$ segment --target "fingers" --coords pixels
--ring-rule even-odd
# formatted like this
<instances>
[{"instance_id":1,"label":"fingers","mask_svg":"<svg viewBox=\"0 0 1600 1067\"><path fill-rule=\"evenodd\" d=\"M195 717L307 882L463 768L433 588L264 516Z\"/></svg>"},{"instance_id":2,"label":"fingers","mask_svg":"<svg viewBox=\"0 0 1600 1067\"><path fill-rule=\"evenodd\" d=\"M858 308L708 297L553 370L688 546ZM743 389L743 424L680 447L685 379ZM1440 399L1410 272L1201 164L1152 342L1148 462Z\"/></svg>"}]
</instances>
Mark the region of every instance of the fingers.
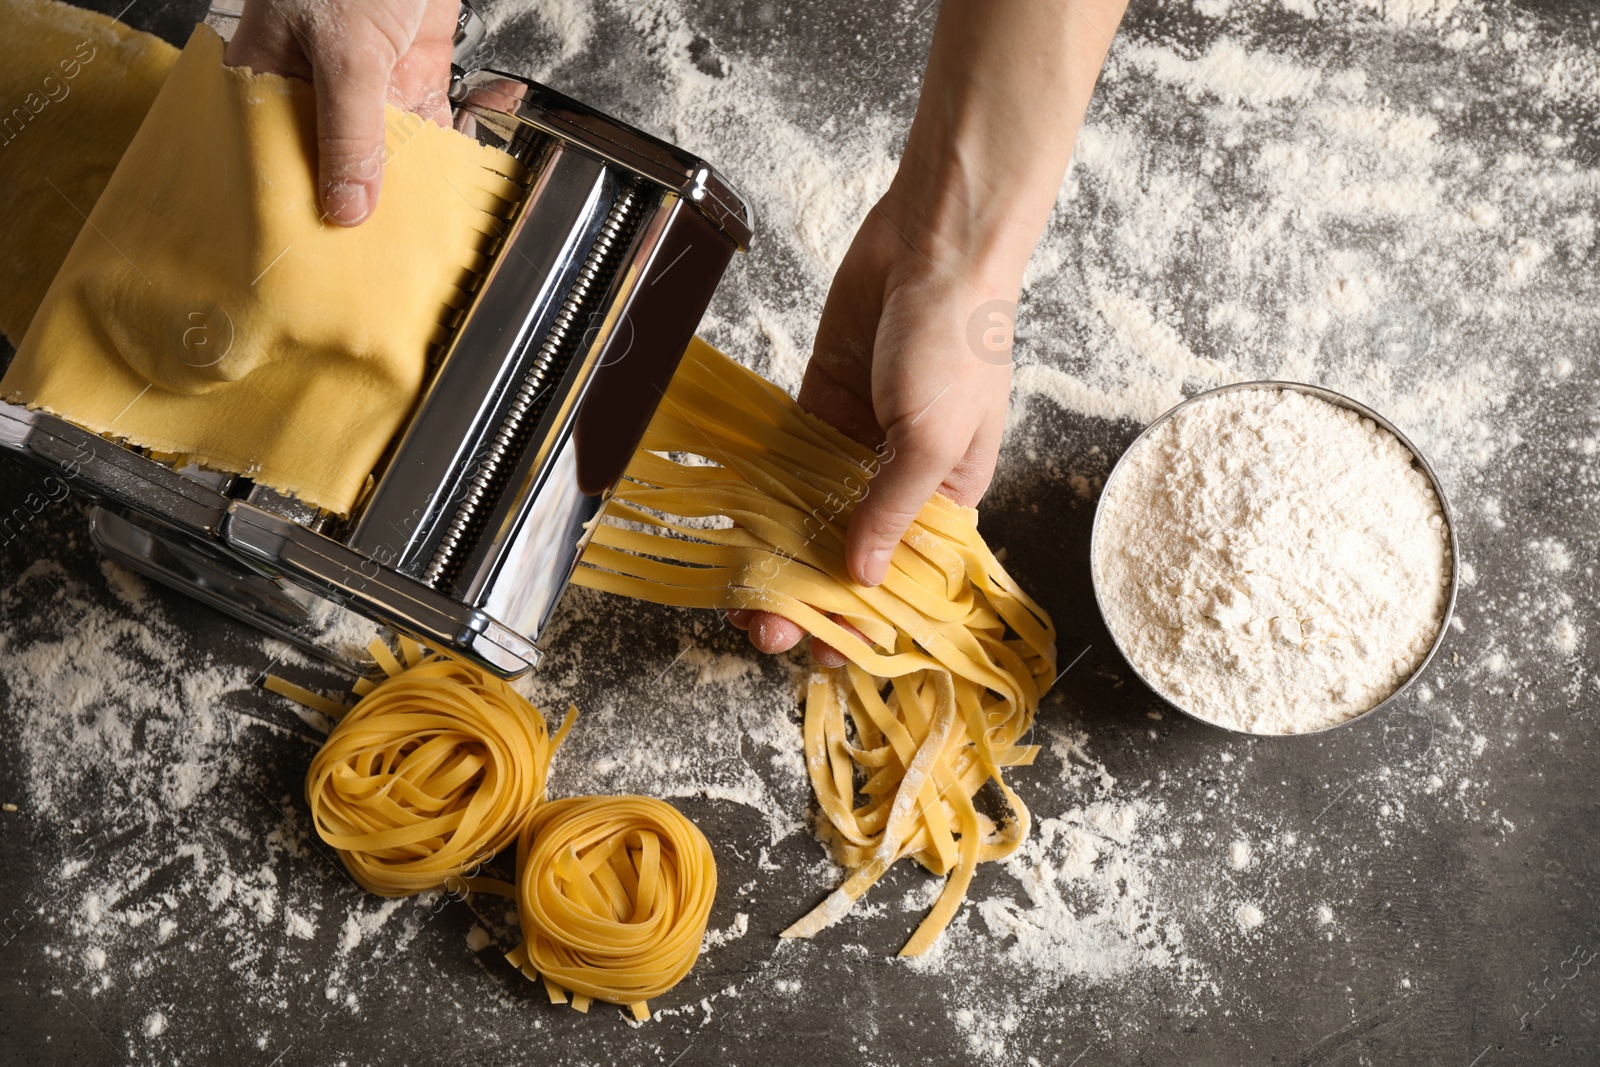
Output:
<instances>
[{"instance_id":1,"label":"fingers","mask_svg":"<svg viewBox=\"0 0 1600 1067\"><path fill-rule=\"evenodd\" d=\"M729 623L739 630L747 632L752 645L762 652L773 654L784 652L794 648L804 635L803 629L796 624L780 616L765 612L735 609L726 613Z\"/></svg>"},{"instance_id":2,"label":"fingers","mask_svg":"<svg viewBox=\"0 0 1600 1067\"><path fill-rule=\"evenodd\" d=\"M890 454L851 517L846 540L846 564L853 579L860 584L871 586L881 583L888 572L894 550L924 504L939 489L967 451L971 440L950 435L939 419L936 400L915 417L895 423L886 433Z\"/></svg>"},{"instance_id":3,"label":"fingers","mask_svg":"<svg viewBox=\"0 0 1600 1067\"><path fill-rule=\"evenodd\" d=\"M849 660L845 654L833 646L819 638L813 637L811 645L812 654L817 665L830 669L844 666ZM861 631L838 614L830 614L830 618L848 632L859 638L870 649L871 643Z\"/></svg>"},{"instance_id":4,"label":"fingers","mask_svg":"<svg viewBox=\"0 0 1600 1067\"><path fill-rule=\"evenodd\" d=\"M319 173L319 195L325 219L340 226L356 226L368 218L376 205L381 183L384 149L386 91L395 61L392 48L356 41L348 43L337 60L313 59L317 107L317 138Z\"/></svg>"},{"instance_id":5,"label":"fingers","mask_svg":"<svg viewBox=\"0 0 1600 1067\"><path fill-rule=\"evenodd\" d=\"M793 649L805 633L796 623L771 613L747 610L732 610L727 612L727 618L734 627L748 632L753 645L761 651L768 653L779 653ZM849 662L848 657L822 639L813 637L810 646L813 658L818 666L829 669L840 667ZM870 646L864 634L840 616L830 615L831 619Z\"/></svg>"},{"instance_id":6,"label":"fingers","mask_svg":"<svg viewBox=\"0 0 1600 1067\"><path fill-rule=\"evenodd\" d=\"M747 633L751 642L760 651L770 654L785 652L795 647L805 635L805 631L791 620L765 612L752 612Z\"/></svg>"},{"instance_id":7,"label":"fingers","mask_svg":"<svg viewBox=\"0 0 1600 1067\"><path fill-rule=\"evenodd\" d=\"M813 637L811 644L811 650L814 661L818 666L828 669L832 669L844 666L848 662L848 658L842 653L821 639Z\"/></svg>"},{"instance_id":8,"label":"fingers","mask_svg":"<svg viewBox=\"0 0 1600 1067\"><path fill-rule=\"evenodd\" d=\"M980 402L969 396L966 401L983 419L974 431L966 431L961 424L946 427L933 419L941 399L923 410L932 427L922 432L919 423L900 430L890 428L888 457L851 517L846 536L846 564L854 580L863 585L879 585L886 576L894 551L921 509L936 492L963 506L977 506L992 480L1005 427L1006 393L1001 391L985 413Z\"/></svg>"},{"instance_id":9,"label":"fingers","mask_svg":"<svg viewBox=\"0 0 1600 1067\"><path fill-rule=\"evenodd\" d=\"M945 479L938 491L957 504L974 507L980 502L992 481L1005 428L1005 409L1002 405L978 429L966 454Z\"/></svg>"},{"instance_id":10,"label":"fingers","mask_svg":"<svg viewBox=\"0 0 1600 1067\"><path fill-rule=\"evenodd\" d=\"M413 112L444 127L451 124L448 90L451 81L452 43L459 7L457 3L433 0L428 5L413 45L402 55L394 66L389 82L389 102L405 111Z\"/></svg>"},{"instance_id":11,"label":"fingers","mask_svg":"<svg viewBox=\"0 0 1600 1067\"><path fill-rule=\"evenodd\" d=\"M225 48L224 63L231 67L245 67L256 73L273 73L310 80L311 66L288 21L275 10L272 4L249 3L244 7L237 29Z\"/></svg>"},{"instance_id":12,"label":"fingers","mask_svg":"<svg viewBox=\"0 0 1600 1067\"><path fill-rule=\"evenodd\" d=\"M378 201L385 158L385 106L389 101L441 124L449 123L448 97L451 48L457 5L443 0L390 0L356 3L351 0L268 0L248 3L226 54L228 64L312 80L315 88L317 133L318 199L324 219L337 225L354 226L370 217Z\"/></svg>"}]
</instances>

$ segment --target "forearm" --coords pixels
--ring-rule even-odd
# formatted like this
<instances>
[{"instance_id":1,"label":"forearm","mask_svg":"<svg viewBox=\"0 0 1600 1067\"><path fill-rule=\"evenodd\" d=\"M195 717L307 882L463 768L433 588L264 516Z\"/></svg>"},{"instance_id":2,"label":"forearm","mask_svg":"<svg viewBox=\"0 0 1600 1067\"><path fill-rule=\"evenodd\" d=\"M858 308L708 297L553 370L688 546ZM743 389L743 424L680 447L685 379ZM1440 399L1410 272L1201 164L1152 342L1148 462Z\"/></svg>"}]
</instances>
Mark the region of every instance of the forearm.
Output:
<instances>
[{"instance_id":1,"label":"forearm","mask_svg":"<svg viewBox=\"0 0 1600 1067\"><path fill-rule=\"evenodd\" d=\"M798 399L803 406L865 444L887 447L887 458L852 512L845 551L851 576L864 586L882 582L906 531L934 492L975 507L989 484L1005 427L1010 374L1010 332L992 346L986 333L981 352L970 338L974 322L990 300L1016 300L1023 272L1052 209L1094 86L1127 0L943 0L916 115L895 180L855 235L831 286ZM766 652L786 650L800 638L800 627L764 612L730 616ZM818 661L835 667L845 659L823 646Z\"/></svg>"},{"instance_id":2,"label":"forearm","mask_svg":"<svg viewBox=\"0 0 1600 1067\"><path fill-rule=\"evenodd\" d=\"M921 255L981 286L996 279L1019 278L1051 211L1099 72L1128 0L943 0L919 104L900 167L883 206Z\"/></svg>"}]
</instances>

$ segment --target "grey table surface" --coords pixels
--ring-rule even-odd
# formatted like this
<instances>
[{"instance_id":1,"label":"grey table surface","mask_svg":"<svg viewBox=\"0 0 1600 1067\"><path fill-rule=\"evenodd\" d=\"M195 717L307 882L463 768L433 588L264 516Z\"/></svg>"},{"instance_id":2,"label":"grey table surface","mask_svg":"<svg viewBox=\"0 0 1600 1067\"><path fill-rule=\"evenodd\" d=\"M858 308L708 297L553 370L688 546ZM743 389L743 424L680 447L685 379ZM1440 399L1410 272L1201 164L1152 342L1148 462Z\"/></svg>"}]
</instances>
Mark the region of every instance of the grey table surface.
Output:
<instances>
[{"instance_id":1,"label":"grey table surface","mask_svg":"<svg viewBox=\"0 0 1600 1067\"><path fill-rule=\"evenodd\" d=\"M1590 664L1597 583L1595 163L1596 17L1590 3L1436 1L1137 3L1124 27L1022 312L1018 413L982 528L1058 622L1064 676L1039 716L1040 763L1009 778L1051 836L1019 864L986 866L940 955L920 967L894 960L930 878L896 868L860 913L804 946L775 935L834 884L795 764L797 659L759 660L714 619L578 594L561 617L539 699L579 704L585 715L551 782L555 792L658 787L706 828L721 867L714 944L649 1025L555 1007L500 958L515 941L499 903L426 900L386 906L359 891L309 838L300 783L317 737L283 702L253 686L282 651L206 608L101 565L75 503L51 503L0 548L0 786L5 928L0 940L0 1059L7 1063L645 1063L1582 1064L1600 1063L1598 689ZM1177 717L1130 676L1093 610L1086 553L1097 480L1153 411L1128 399L1164 367L1160 352L1182 356L1172 396L1224 377L1285 373L1355 391L1396 418L1443 469L1471 579L1428 683L1386 714L1311 739L1244 739ZM704 152L738 181L749 172L765 239L729 275L706 330L789 385L825 284L807 229L805 162L845 187L857 152L869 187L909 116L933 18L920 3L490 4L499 59ZM1310 172L1336 175L1321 197L1384 196L1385 159L1343 159L1337 116L1313 110L1341 92L1370 124L1424 115L1424 136L1389 140L1428 180L1389 206L1292 214L1263 229L1300 122ZM1054 909L1027 895L1031 865L1065 870L1068 831L1091 834L1087 868ZM180 44L202 5L135 0L124 18ZM719 80L770 92L762 116L714 94L703 112L668 100ZM1228 86L1232 46L1276 57L1276 85ZM1049 401L1039 364L1104 387L1101 405ZM1319 270L1367 294L1320 317L1282 294L1322 292ZM0 462L0 502L48 490L40 473ZM790 108L801 151L786 172L771 110ZM1145 333L1107 311L1107 291L1145 302ZM1227 243L1246 232L1268 235L1242 254Z\"/></svg>"}]
</instances>

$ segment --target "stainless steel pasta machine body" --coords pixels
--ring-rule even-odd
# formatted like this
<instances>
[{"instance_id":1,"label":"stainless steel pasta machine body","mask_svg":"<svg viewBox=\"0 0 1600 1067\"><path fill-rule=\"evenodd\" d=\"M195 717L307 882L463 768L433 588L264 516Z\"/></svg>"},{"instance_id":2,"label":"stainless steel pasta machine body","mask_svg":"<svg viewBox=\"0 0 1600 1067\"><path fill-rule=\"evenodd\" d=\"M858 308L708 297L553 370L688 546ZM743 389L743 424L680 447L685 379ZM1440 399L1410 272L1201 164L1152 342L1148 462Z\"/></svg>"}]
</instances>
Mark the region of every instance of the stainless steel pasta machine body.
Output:
<instances>
[{"instance_id":1,"label":"stainless steel pasta machine body","mask_svg":"<svg viewBox=\"0 0 1600 1067\"><path fill-rule=\"evenodd\" d=\"M423 393L350 518L326 514L239 476L169 464L44 412L0 403L0 446L56 469L74 489L90 497L93 540L112 558L322 656L339 659L340 608L509 676L538 664L540 638L583 548L588 528L636 446L730 259L751 237L751 209L715 170L696 157L534 82L497 71L457 69L451 92L458 130L508 150L528 168L526 189L448 342L440 348ZM481 27L465 9L458 41L468 52L481 38Z\"/></svg>"}]
</instances>

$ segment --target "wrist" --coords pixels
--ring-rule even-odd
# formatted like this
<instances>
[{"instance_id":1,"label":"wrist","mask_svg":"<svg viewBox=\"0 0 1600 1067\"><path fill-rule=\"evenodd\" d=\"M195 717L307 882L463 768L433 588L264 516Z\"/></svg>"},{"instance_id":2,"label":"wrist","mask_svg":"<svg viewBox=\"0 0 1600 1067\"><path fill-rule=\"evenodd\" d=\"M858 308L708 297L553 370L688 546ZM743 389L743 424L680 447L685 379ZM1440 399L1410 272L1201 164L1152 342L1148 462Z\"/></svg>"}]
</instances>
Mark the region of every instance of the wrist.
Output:
<instances>
[{"instance_id":1,"label":"wrist","mask_svg":"<svg viewBox=\"0 0 1600 1067\"><path fill-rule=\"evenodd\" d=\"M895 176L878 206L933 268L987 290L1016 288L1048 219L1059 188L1060 176L1048 167L1002 166L1004 158L1016 159L1015 153L999 150L982 131L963 131L955 121L919 122L913 130Z\"/></svg>"},{"instance_id":2,"label":"wrist","mask_svg":"<svg viewBox=\"0 0 1600 1067\"><path fill-rule=\"evenodd\" d=\"M938 269L975 278L1017 283L1048 220L1098 73L1126 0L1077 0L1063 5L1032 0L944 0L940 9L918 106L898 171L881 207Z\"/></svg>"},{"instance_id":3,"label":"wrist","mask_svg":"<svg viewBox=\"0 0 1600 1067\"><path fill-rule=\"evenodd\" d=\"M872 209L894 228L898 269L905 275L926 275L931 282L956 283L989 296L1014 296L1038 234L1023 236L973 212L961 200L897 178Z\"/></svg>"}]
</instances>

